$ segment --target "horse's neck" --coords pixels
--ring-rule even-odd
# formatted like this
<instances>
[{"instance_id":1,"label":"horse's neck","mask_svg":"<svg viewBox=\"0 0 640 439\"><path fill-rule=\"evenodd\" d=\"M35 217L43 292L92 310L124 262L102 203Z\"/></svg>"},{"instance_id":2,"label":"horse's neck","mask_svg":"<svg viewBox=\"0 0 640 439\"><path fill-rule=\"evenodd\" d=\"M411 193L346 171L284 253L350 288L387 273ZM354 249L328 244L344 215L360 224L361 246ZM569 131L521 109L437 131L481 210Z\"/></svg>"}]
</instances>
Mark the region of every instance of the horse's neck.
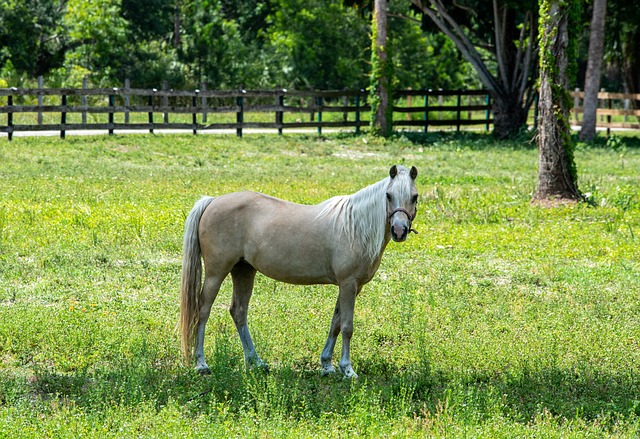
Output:
<instances>
[{"instance_id":1,"label":"horse's neck","mask_svg":"<svg viewBox=\"0 0 640 439\"><path fill-rule=\"evenodd\" d=\"M372 260L379 259L383 252L390 238L390 232L385 220L385 211L384 195L388 181L386 179L358 191L349 197L349 202L350 206L349 213L352 230L367 256Z\"/></svg>"}]
</instances>

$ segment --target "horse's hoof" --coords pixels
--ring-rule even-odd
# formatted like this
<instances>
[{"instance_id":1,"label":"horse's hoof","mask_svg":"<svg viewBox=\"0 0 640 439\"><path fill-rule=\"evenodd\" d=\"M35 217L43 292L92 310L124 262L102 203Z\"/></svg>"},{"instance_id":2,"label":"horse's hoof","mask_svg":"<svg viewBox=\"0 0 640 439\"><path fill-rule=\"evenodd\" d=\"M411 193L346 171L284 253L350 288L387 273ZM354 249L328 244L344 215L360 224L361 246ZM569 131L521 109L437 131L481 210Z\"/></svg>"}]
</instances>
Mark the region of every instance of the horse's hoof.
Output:
<instances>
[{"instance_id":1,"label":"horse's hoof","mask_svg":"<svg viewBox=\"0 0 640 439\"><path fill-rule=\"evenodd\" d=\"M247 369L251 371L258 371L266 374L270 373L270 369L269 365L265 362L261 360L258 361L249 363Z\"/></svg>"},{"instance_id":2,"label":"horse's hoof","mask_svg":"<svg viewBox=\"0 0 640 439\"><path fill-rule=\"evenodd\" d=\"M348 365L344 367L340 366L340 370L343 375L343 379L356 380L359 378L358 376L353 369L351 365Z\"/></svg>"},{"instance_id":3,"label":"horse's hoof","mask_svg":"<svg viewBox=\"0 0 640 439\"><path fill-rule=\"evenodd\" d=\"M330 364L326 365L323 365L322 367L321 376L325 377L326 376L332 375L336 373L336 370L334 366Z\"/></svg>"},{"instance_id":4,"label":"horse's hoof","mask_svg":"<svg viewBox=\"0 0 640 439\"><path fill-rule=\"evenodd\" d=\"M210 375L211 373L210 369L206 366L202 367L196 367L196 372L200 375Z\"/></svg>"}]
</instances>

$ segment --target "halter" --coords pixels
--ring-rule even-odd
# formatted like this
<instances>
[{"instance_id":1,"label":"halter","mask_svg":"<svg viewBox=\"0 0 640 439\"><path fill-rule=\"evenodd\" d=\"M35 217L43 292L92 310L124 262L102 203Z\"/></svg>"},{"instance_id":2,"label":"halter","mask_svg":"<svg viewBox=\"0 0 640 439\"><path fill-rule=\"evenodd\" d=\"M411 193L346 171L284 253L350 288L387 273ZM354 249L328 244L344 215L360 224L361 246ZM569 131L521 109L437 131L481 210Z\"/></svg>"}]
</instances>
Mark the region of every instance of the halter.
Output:
<instances>
[{"instance_id":1,"label":"halter","mask_svg":"<svg viewBox=\"0 0 640 439\"><path fill-rule=\"evenodd\" d=\"M396 208L389 214L388 215L387 222L391 219L394 214L400 212L405 214L408 218L410 222L409 228L409 232L414 232L412 233L418 234L417 230L411 228L411 224L415 218L417 214L417 208L413 215L409 213L406 209L402 208Z\"/></svg>"}]
</instances>

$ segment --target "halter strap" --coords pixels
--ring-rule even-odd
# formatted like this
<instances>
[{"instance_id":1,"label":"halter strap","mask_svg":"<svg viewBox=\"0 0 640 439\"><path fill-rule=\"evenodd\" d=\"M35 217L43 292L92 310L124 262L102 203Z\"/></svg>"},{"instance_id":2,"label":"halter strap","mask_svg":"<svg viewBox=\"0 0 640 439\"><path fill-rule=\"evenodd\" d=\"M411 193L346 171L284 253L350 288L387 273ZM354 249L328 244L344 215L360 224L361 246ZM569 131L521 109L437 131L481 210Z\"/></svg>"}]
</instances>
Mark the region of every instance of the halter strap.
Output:
<instances>
[{"instance_id":1,"label":"halter strap","mask_svg":"<svg viewBox=\"0 0 640 439\"><path fill-rule=\"evenodd\" d=\"M388 220L390 220L392 216L396 213L401 212L407 215L408 219L412 222L415 218L415 212L413 215L409 213L406 209L402 208L397 208L391 212L388 216Z\"/></svg>"},{"instance_id":2,"label":"halter strap","mask_svg":"<svg viewBox=\"0 0 640 439\"><path fill-rule=\"evenodd\" d=\"M410 223L414 220L417 214L417 209L416 211L413 215L409 213L406 209L402 208L395 208L388 216L388 220L390 220L392 216L396 213L401 212L408 216ZM412 233L418 234L417 230L411 228L411 224L409 226L409 232L414 232Z\"/></svg>"}]
</instances>

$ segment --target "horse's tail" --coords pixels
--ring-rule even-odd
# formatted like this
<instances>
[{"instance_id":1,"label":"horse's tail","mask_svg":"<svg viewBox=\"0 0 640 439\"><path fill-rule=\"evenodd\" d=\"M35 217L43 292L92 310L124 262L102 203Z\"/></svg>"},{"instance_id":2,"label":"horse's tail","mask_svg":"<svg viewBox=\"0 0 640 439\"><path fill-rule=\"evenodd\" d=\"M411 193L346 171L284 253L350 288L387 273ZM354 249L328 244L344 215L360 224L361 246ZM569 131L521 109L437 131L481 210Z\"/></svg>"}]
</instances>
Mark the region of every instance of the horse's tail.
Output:
<instances>
[{"instance_id":1,"label":"horse's tail","mask_svg":"<svg viewBox=\"0 0 640 439\"><path fill-rule=\"evenodd\" d=\"M180 303L180 322L179 322L184 359L188 365L191 358L199 316L202 270L201 251L198 233L198 226L203 213L212 201L214 197L202 197L194 206L186 219L184 235Z\"/></svg>"}]
</instances>

